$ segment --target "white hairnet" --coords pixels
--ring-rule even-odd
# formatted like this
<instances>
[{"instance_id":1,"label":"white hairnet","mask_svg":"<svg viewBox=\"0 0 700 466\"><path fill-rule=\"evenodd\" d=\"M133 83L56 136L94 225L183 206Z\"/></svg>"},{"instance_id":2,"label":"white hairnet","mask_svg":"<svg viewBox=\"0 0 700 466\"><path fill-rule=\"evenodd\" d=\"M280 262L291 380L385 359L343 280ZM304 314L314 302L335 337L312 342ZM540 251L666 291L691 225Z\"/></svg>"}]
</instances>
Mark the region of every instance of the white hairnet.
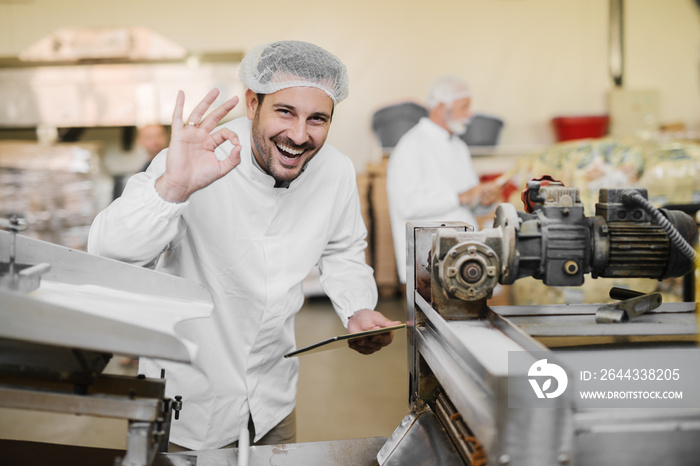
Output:
<instances>
[{"instance_id":1,"label":"white hairnet","mask_svg":"<svg viewBox=\"0 0 700 466\"><path fill-rule=\"evenodd\" d=\"M313 87L321 89L328 94L336 105L348 96L348 78L345 65L334 55L322 48L310 43L299 41L279 41L254 47L242 60L239 71L239 76L242 82L255 93L270 94L286 88L295 87Z\"/></svg>"},{"instance_id":2,"label":"white hairnet","mask_svg":"<svg viewBox=\"0 0 700 466\"><path fill-rule=\"evenodd\" d=\"M442 103L449 105L453 102L460 99L472 96L470 90L465 80L457 76L445 76L436 80L430 88L426 102L429 109L431 109Z\"/></svg>"}]
</instances>

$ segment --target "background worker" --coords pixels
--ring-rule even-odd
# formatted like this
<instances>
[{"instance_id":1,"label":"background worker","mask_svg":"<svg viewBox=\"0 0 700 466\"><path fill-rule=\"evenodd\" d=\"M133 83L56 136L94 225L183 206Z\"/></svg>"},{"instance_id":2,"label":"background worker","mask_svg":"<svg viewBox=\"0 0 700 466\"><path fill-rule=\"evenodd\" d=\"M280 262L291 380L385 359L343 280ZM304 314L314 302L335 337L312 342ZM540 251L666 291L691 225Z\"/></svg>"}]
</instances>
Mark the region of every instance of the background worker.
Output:
<instances>
[{"instance_id":1,"label":"background worker","mask_svg":"<svg viewBox=\"0 0 700 466\"><path fill-rule=\"evenodd\" d=\"M141 171L145 171L158 153L168 147L169 138L167 130L163 125L157 124L148 124L139 129L137 137L137 144L145 153L145 159L146 159Z\"/></svg>"},{"instance_id":2,"label":"background worker","mask_svg":"<svg viewBox=\"0 0 700 466\"><path fill-rule=\"evenodd\" d=\"M351 159L325 143L336 104L349 94L346 67L334 56L316 45L295 41L281 41L253 48L240 64L240 80L248 87L245 94L246 116L216 127L239 101L235 96L204 117L219 93L214 89L197 105L187 119L183 120L184 93L179 92L173 115L170 147L156 158L146 171L130 178L123 195L95 218L89 237L89 252L144 266L155 263L156 269L202 283L212 295L215 310L210 318L193 321L186 336L199 345L192 365L142 358L139 371L157 377L162 367L167 372L167 396L182 395L184 404L179 421L172 423L171 442L187 449L209 449L231 446L247 425L256 444L286 443L295 441L294 409L298 374L297 358L284 359L283 355L295 349L294 317L305 301L301 282L318 263L321 284L350 333L398 324L373 311L378 296L372 270L365 262L366 229L362 220L354 170ZM362 341L355 349L367 355L392 342L390 334Z\"/></svg>"},{"instance_id":3,"label":"background worker","mask_svg":"<svg viewBox=\"0 0 700 466\"><path fill-rule=\"evenodd\" d=\"M145 171L158 153L168 147L169 138L167 129L162 124L148 124L139 128L136 139L136 143L139 151L143 153L145 161L140 171ZM113 195L114 200L122 194L129 175L122 174L114 176Z\"/></svg>"},{"instance_id":4,"label":"background worker","mask_svg":"<svg viewBox=\"0 0 700 466\"><path fill-rule=\"evenodd\" d=\"M406 222L421 221L462 221L477 227L473 210L480 205L491 205L497 201L500 190L496 183L480 183L472 165L470 153L466 144L459 136L465 133L471 116L471 91L462 77L446 76L436 80L429 90L427 102L429 116L423 118L400 139L390 156L387 169L387 191L398 274L401 283L406 283Z\"/></svg>"}]
</instances>

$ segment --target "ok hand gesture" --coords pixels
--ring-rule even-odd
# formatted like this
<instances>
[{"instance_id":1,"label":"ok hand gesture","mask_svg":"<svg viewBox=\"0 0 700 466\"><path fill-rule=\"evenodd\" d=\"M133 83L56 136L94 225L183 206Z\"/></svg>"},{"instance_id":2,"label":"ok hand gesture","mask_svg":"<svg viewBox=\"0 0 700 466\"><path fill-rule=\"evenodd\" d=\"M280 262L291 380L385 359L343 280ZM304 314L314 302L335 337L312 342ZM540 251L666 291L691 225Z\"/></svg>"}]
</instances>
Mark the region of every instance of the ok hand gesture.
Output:
<instances>
[{"instance_id":1,"label":"ok hand gesture","mask_svg":"<svg viewBox=\"0 0 700 466\"><path fill-rule=\"evenodd\" d=\"M185 95L179 90L173 114L171 142L168 150L165 173L157 180L155 186L157 191L164 200L172 202L185 202L191 194L205 187L233 170L240 162L240 152L241 148L238 137L233 131L223 128L215 132L211 133L219 123L238 103L238 97L232 98L214 110L204 119L204 115L219 94L218 89L214 89L195 107L186 123L182 119ZM214 150L228 139L234 146L228 158L224 160L217 160Z\"/></svg>"}]
</instances>

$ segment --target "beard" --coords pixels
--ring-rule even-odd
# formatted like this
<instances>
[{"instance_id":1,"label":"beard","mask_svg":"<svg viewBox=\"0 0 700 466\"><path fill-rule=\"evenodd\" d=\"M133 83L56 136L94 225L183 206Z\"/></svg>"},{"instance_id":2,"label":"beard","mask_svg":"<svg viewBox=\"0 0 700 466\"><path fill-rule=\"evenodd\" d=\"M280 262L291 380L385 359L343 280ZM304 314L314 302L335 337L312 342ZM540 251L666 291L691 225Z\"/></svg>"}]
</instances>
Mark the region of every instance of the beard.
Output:
<instances>
[{"instance_id":1,"label":"beard","mask_svg":"<svg viewBox=\"0 0 700 466\"><path fill-rule=\"evenodd\" d=\"M252 134L253 144L264 164L263 169L272 176L277 185L290 182L299 177L309 162L316 154L321 149L316 147L314 143L310 141L300 145L295 144L291 139L281 136L276 136L266 139L260 127L257 114L256 114L252 126ZM307 158L300 163L285 165L279 154L289 158L291 163L296 159L302 157Z\"/></svg>"},{"instance_id":2,"label":"beard","mask_svg":"<svg viewBox=\"0 0 700 466\"><path fill-rule=\"evenodd\" d=\"M468 126L471 118L461 119L453 119L448 117L447 121L447 125L451 133L457 136L462 136L467 132Z\"/></svg>"}]
</instances>

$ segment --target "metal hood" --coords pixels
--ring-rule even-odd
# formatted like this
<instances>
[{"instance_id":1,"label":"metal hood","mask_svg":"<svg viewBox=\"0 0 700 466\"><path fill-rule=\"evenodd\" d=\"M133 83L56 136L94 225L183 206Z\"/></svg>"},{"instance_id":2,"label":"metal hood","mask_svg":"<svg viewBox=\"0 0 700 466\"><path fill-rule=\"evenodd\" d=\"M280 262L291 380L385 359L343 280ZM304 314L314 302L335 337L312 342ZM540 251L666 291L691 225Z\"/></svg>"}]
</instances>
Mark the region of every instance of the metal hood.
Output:
<instances>
[{"instance_id":1,"label":"metal hood","mask_svg":"<svg viewBox=\"0 0 700 466\"><path fill-rule=\"evenodd\" d=\"M93 60L103 61L170 60L184 59L188 51L183 47L146 28L138 27L130 28L88 28L84 29L68 28L61 28L37 42L19 55L20 60L26 62L77 62Z\"/></svg>"},{"instance_id":2,"label":"metal hood","mask_svg":"<svg viewBox=\"0 0 700 466\"><path fill-rule=\"evenodd\" d=\"M213 87L219 87L221 100L242 93L243 87L237 77L238 64L242 57L241 51L211 54L191 54L183 47L147 29L133 28L83 29L60 29L40 40L16 57L0 59L0 127L13 128L46 126L60 128L110 126L137 126L152 123L169 124L177 91L184 90L190 103L195 102Z\"/></svg>"}]
</instances>

